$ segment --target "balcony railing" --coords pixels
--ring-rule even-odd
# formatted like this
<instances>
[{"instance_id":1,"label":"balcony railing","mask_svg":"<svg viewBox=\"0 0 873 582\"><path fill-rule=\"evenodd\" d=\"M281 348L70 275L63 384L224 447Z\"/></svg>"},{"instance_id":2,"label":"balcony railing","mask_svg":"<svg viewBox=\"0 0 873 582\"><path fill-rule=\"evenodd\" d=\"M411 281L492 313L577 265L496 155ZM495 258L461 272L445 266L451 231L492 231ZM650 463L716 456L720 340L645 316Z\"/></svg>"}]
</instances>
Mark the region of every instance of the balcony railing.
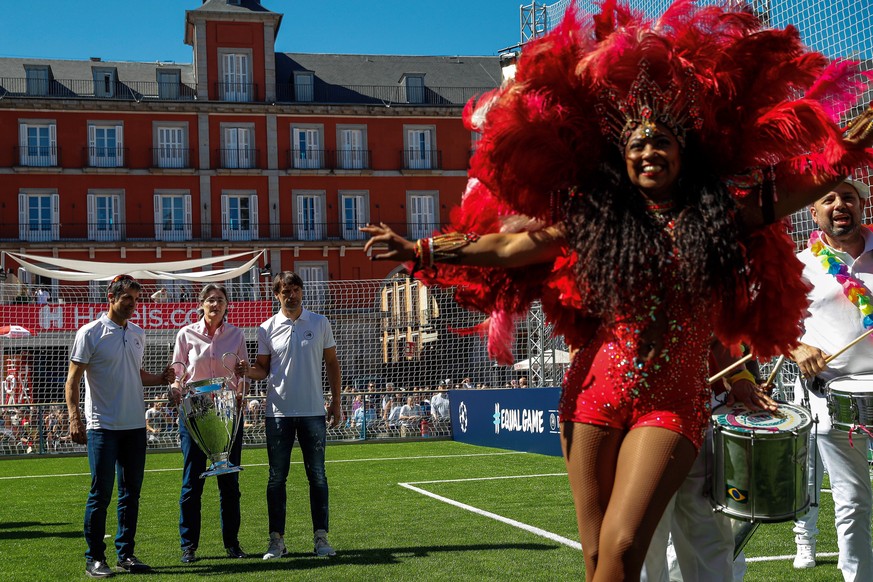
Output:
<instances>
[{"instance_id":1,"label":"balcony railing","mask_svg":"<svg viewBox=\"0 0 873 582\"><path fill-rule=\"evenodd\" d=\"M258 100L258 85L251 83L225 82L216 82L215 85L217 98L221 101L236 102L252 102Z\"/></svg>"},{"instance_id":2,"label":"balcony railing","mask_svg":"<svg viewBox=\"0 0 873 582\"><path fill-rule=\"evenodd\" d=\"M339 222L290 222L274 223L262 222L254 223L249 220L232 220L226 223L211 222L204 231L199 221L193 224L181 221L162 223L134 221L119 222L102 220L94 222L74 222L66 221L61 224L27 224L17 228L0 228L0 241L27 242L57 242L86 241L105 242L135 240L140 241L191 242L217 240L256 240L275 232L278 236L269 236L270 241L351 242L362 243L367 238L357 230L358 224ZM426 222L421 224L389 223L394 231L411 238L420 238L429 236L443 224ZM151 211L143 207L142 214L146 215Z\"/></svg>"},{"instance_id":3,"label":"balcony railing","mask_svg":"<svg viewBox=\"0 0 873 582\"><path fill-rule=\"evenodd\" d=\"M289 168L309 170L326 169L325 161L330 158L325 155L329 153L325 150L307 149L293 149L289 150Z\"/></svg>"},{"instance_id":4,"label":"balcony railing","mask_svg":"<svg viewBox=\"0 0 873 582\"><path fill-rule=\"evenodd\" d=\"M353 170L371 169L370 163L371 155L370 150L339 150L335 152L335 165L336 169Z\"/></svg>"},{"instance_id":5,"label":"balcony railing","mask_svg":"<svg viewBox=\"0 0 873 582\"><path fill-rule=\"evenodd\" d=\"M29 167L56 167L60 165L60 152L58 146L14 146L14 157L20 166Z\"/></svg>"},{"instance_id":6,"label":"balcony railing","mask_svg":"<svg viewBox=\"0 0 873 582\"><path fill-rule=\"evenodd\" d=\"M292 103L367 104L401 106L461 106L477 95L493 90L495 86L475 87L426 87L410 92L402 85L353 85L329 84L316 79L315 86L308 86L298 100L292 83L277 84L276 102ZM20 77L0 77L0 97L37 98L81 98L131 100L187 101L197 99L196 86L178 82L136 81L113 81L86 79L65 79L37 80ZM216 82L212 99L231 102L256 102L265 100L257 84L249 83L226 83Z\"/></svg>"},{"instance_id":7,"label":"balcony railing","mask_svg":"<svg viewBox=\"0 0 873 582\"><path fill-rule=\"evenodd\" d=\"M82 80L68 79L64 80L54 79L47 81L22 78L0 77L0 96L35 98L87 98L133 100L158 100L181 101L196 99L196 89L192 86L181 83L172 83L152 81L117 81L107 84L105 80L86 79Z\"/></svg>"},{"instance_id":8,"label":"balcony railing","mask_svg":"<svg viewBox=\"0 0 873 582\"><path fill-rule=\"evenodd\" d=\"M83 148L83 163L84 167L99 168L118 168L125 167L125 160L128 154L128 148L113 146L95 146Z\"/></svg>"},{"instance_id":9,"label":"balcony railing","mask_svg":"<svg viewBox=\"0 0 873 582\"><path fill-rule=\"evenodd\" d=\"M233 148L223 148L218 150L220 158L221 168L228 169L255 169L260 167L258 163L259 157L259 150L255 149Z\"/></svg>"},{"instance_id":10,"label":"balcony railing","mask_svg":"<svg viewBox=\"0 0 873 582\"><path fill-rule=\"evenodd\" d=\"M190 163L191 155L191 150L187 148L165 146L151 149L153 168L180 169L192 168Z\"/></svg>"},{"instance_id":11,"label":"balcony railing","mask_svg":"<svg viewBox=\"0 0 873 582\"><path fill-rule=\"evenodd\" d=\"M406 149L401 151L401 167L405 170L437 170L442 169L441 150Z\"/></svg>"}]
</instances>

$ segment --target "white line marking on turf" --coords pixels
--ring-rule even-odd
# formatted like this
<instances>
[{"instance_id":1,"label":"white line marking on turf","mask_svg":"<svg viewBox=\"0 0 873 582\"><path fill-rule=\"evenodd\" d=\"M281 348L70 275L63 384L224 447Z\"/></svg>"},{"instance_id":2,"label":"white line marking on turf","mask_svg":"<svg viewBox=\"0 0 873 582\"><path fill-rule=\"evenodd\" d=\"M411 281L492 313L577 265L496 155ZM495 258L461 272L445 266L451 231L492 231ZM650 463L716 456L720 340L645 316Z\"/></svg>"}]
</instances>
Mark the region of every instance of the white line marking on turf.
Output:
<instances>
[{"instance_id":1,"label":"white line marking on turf","mask_svg":"<svg viewBox=\"0 0 873 582\"><path fill-rule=\"evenodd\" d=\"M577 550L581 550L581 544L575 541L537 527L468 505L433 493L415 486L410 483L398 483L398 485L437 500L466 510L479 515L490 518L556 542ZM529 475L487 478L483 479L464 479L440 481L429 481L420 483L452 482L497 479L504 479L566 475L566 473L547 475Z\"/></svg>"},{"instance_id":2,"label":"white line marking on turf","mask_svg":"<svg viewBox=\"0 0 873 582\"><path fill-rule=\"evenodd\" d=\"M793 554L792 555L774 556L746 557L745 562L764 562L769 561L792 560L796 557ZM837 557L839 552L816 552L816 558L829 557Z\"/></svg>"},{"instance_id":3,"label":"white line marking on turf","mask_svg":"<svg viewBox=\"0 0 873 582\"><path fill-rule=\"evenodd\" d=\"M492 456L519 455L529 454L522 451L509 451L507 452L477 453L450 455L428 455L397 457L356 459L344 459L326 460L327 464L336 463L354 463L361 462L394 461L425 460L445 458L458 458ZM86 473L34 475L0 476L0 481L6 480L29 479L90 476L90 472ZM145 473L159 472L182 471L181 467L176 468L146 469ZM244 467L267 467L268 463L247 463ZM297 465L303 464L302 460L291 463Z\"/></svg>"}]
</instances>

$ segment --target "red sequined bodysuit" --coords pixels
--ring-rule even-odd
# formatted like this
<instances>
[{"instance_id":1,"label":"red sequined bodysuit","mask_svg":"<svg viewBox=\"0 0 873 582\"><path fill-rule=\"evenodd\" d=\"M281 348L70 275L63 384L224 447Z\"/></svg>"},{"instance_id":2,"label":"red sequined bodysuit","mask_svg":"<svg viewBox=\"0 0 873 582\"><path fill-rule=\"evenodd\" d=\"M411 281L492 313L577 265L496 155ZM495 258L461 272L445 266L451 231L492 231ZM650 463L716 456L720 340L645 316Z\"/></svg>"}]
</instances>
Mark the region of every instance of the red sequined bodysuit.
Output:
<instances>
[{"instance_id":1,"label":"red sequined bodysuit","mask_svg":"<svg viewBox=\"0 0 873 582\"><path fill-rule=\"evenodd\" d=\"M699 450L709 418L710 387L706 384L707 365L712 335L710 320L705 308L690 309L679 301L671 301L665 307L668 324L663 347L658 355L646 362L637 362L638 341L644 320L643 316L601 327L588 345L577 352L565 377L560 405L561 420L628 429L644 426L664 427L686 436Z\"/></svg>"}]
</instances>

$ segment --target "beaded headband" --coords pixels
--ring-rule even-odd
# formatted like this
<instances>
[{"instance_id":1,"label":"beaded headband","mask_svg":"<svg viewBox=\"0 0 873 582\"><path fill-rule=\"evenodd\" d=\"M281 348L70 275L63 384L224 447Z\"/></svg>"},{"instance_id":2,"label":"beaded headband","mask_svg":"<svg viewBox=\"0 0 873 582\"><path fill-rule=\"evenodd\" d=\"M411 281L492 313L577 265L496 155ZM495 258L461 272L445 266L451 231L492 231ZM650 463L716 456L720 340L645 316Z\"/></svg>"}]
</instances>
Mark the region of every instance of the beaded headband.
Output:
<instances>
[{"instance_id":1,"label":"beaded headband","mask_svg":"<svg viewBox=\"0 0 873 582\"><path fill-rule=\"evenodd\" d=\"M601 132L616 142L619 147L624 148L630 137L638 128L642 127L647 138L652 136L657 124L664 125L684 148L688 129L699 129L702 125L702 119L696 100L698 84L691 68L685 69L685 79L681 85L672 78L663 89L650 75L648 63L642 61L639 66L640 71L623 98L611 89L604 90L595 109L598 113Z\"/></svg>"}]
</instances>

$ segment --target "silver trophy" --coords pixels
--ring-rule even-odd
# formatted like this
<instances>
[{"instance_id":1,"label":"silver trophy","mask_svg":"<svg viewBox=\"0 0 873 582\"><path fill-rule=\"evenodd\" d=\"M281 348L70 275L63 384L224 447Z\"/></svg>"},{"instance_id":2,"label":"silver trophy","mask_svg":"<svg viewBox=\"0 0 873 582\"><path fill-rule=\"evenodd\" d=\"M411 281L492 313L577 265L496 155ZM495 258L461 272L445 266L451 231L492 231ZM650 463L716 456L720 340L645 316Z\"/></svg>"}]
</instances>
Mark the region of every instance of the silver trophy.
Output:
<instances>
[{"instance_id":1,"label":"silver trophy","mask_svg":"<svg viewBox=\"0 0 873 582\"><path fill-rule=\"evenodd\" d=\"M230 374L226 377L211 378L185 384L185 373L180 381L184 395L178 406L180 420L185 426L194 441L211 461L211 465L199 478L238 472L244 468L230 464L229 456L238 431L242 423L242 412L238 404L236 392L229 387L229 382L236 373L224 363L226 356L233 355L239 363L239 357L233 352L228 352L222 355L222 364ZM241 384L243 391L246 383L241 378ZM173 362L172 366L178 364L184 366L183 362Z\"/></svg>"}]
</instances>

